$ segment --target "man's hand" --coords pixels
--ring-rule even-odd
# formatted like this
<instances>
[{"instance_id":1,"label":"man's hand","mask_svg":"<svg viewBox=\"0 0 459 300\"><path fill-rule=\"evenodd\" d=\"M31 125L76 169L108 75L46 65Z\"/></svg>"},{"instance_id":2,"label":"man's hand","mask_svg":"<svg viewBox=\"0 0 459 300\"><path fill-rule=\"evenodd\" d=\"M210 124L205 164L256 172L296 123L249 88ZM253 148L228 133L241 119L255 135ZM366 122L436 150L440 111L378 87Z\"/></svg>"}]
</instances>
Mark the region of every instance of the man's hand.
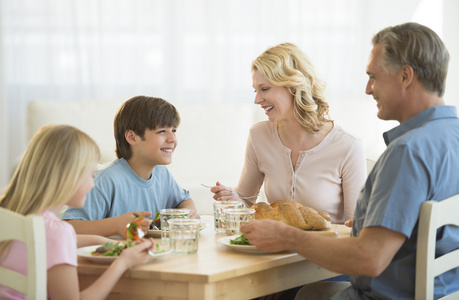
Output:
<instances>
[{"instance_id":1,"label":"man's hand","mask_svg":"<svg viewBox=\"0 0 459 300\"><path fill-rule=\"evenodd\" d=\"M255 245L259 249L263 251L272 251L274 252L288 250L286 247L286 243L282 241L289 230L300 230L293 227L278 221L270 220L266 219L264 220L254 220L244 224L240 226L241 231L249 241L251 245Z\"/></svg>"}]
</instances>

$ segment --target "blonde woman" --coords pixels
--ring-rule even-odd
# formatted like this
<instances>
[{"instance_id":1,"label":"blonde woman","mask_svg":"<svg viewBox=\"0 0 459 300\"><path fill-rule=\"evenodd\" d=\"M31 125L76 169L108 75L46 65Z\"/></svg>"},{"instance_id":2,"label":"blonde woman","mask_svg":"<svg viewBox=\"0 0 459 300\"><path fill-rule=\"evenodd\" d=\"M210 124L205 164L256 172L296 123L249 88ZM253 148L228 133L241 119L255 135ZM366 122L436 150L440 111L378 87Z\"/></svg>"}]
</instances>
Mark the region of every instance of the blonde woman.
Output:
<instances>
[{"instance_id":1,"label":"blonde woman","mask_svg":"<svg viewBox=\"0 0 459 300\"><path fill-rule=\"evenodd\" d=\"M40 214L44 219L45 223L47 254L47 286L49 299L104 299L124 272L131 267L146 262L148 258L147 248L155 249L154 240L144 240L136 246L123 251L120 257L116 259L102 276L85 290L80 292L78 281L76 247L107 242L107 238L96 236L77 236L72 226L66 222L57 218L51 211L59 211L65 204L75 208L83 206L87 192L93 188L93 176L96 170L100 154L97 144L87 135L74 127L63 125L49 125L42 128L33 138L5 193L0 197L0 207L25 215L32 214ZM0 244L0 265L26 275L26 249L24 244L17 241ZM0 299L25 299L24 295L4 287L0 286Z\"/></svg>"},{"instance_id":2,"label":"blonde woman","mask_svg":"<svg viewBox=\"0 0 459 300\"><path fill-rule=\"evenodd\" d=\"M364 183L366 176L366 162L363 147L360 140L333 122L328 116L329 106L325 98L325 84L319 79L309 58L297 47L290 43L284 43L268 49L252 62L252 76L255 95L254 103L264 110L269 120L255 124L250 130L246 150L245 162L238 185L234 188L235 194L219 183L211 189L215 199L224 200L243 198L247 206L253 205L263 183L268 202L283 199L291 199L320 211L329 212L333 223L342 223L353 217L358 194Z\"/></svg>"}]
</instances>

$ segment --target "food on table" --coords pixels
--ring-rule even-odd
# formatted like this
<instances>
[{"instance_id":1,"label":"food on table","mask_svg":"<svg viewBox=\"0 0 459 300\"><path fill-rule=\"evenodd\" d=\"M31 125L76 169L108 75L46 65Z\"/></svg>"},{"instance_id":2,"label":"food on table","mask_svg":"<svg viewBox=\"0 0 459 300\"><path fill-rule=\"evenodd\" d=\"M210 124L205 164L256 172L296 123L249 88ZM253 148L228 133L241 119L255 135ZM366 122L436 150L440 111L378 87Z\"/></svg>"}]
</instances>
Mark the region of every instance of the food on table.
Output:
<instances>
[{"instance_id":1,"label":"food on table","mask_svg":"<svg viewBox=\"0 0 459 300\"><path fill-rule=\"evenodd\" d=\"M144 218L145 217L142 216L138 217L132 222L127 225L126 230L126 236L127 240L133 240L131 239L138 240L144 235L141 228L139 224ZM140 234L141 236L138 235Z\"/></svg>"},{"instance_id":2,"label":"food on table","mask_svg":"<svg viewBox=\"0 0 459 300\"><path fill-rule=\"evenodd\" d=\"M113 242L107 242L102 245L95 250L91 252L91 256L119 256L124 249L135 246L133 240L140 240L144 235L144 234L139 224L144 218L142 215L126 226L126 240L124 243L120 242L115 243ZM156 244L156 253L161 253L166 251L164 249L160 249L158 244Z\"/></svg>"},{"instance_id":3,"label":"food on table","mask_svg":"<svg viewBox=\"0 0 459 300\"><path fill-rule=\"evenodd\" d=\"M124 249L129 248L135 246L135 244L131 241L127 241L124 243L120 242L116 243L112 242L107 242L105 243L94 251L90 252L92 256L119 256ZM156 249L155 254L163 253L167 250L161 248L157 243L156 245Z\"/></svg>"},{"instance_id":4,"label":"food on table","mask_svg":"<svg viewBox=\"0 0 459 300\"><path fill-rule=\"evenodd\" d=\"M120 242L116 243L112 242L107 242L102 245L102 246L98 247L95 251L91 252L92 257L93 256L119 256L124 249L131 247L135 246L134 245L131 241L126 241L126 243L122 243Z\"/></svg>"},{"instance_id":5,"label":"food on table","mask_svg":"<svg viewBox=\"0 0 459 300\"><path fill-rule=\"evenodd\" d=\"M155 216L150 225L150 229L155 229L159 230L161 229L160 225L161 227L160 218L160 212L158 211L156 211ZM156 226L156 228L153 227Z\"/></svg>"},{"instance_id":6,"label":"food on table","mask_svg":"<svg viewBox=\"0 0 459 300\"><path fill-rule=\"evenodd\" d=\"M318 212L313 208L304 206L296 201L284 199L282 200L275 201L270 204L263 202L259 202L250 207L256 210L255 215L255 219L269 219L278 221L303 229L329 229L331 226L331 219L328 213L324 212Z\"/></svg>"},{"instance_id":7,"label":"food on table","mask_svg":"<svg viewBox=\"0 0 459 300\"><path fill-rule=\"evenodd\" d=\"M241 234L241 235L237 237L234 239L230 239L230 244L243 245L250 245L250 244L248 240L244 235L245 234Z\"/></svg>"}]
</instances>

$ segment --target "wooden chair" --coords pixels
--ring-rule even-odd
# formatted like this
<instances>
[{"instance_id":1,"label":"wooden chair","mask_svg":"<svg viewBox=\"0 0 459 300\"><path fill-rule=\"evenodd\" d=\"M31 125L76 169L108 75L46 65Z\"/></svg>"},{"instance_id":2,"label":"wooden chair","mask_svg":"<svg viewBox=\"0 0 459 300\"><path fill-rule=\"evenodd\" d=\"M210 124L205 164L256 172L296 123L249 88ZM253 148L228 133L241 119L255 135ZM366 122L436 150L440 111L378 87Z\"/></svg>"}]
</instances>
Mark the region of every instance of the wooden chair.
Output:
<instances>
[{"instance_id":1,"label":"wooden chair","mask_svg":"<svg viewBox=\"0 0 459 300\"><path fill-rule=\"evenodd\" d=\"M376 162L377 161L368 158L366 159L367 169L367 176L368 176L374 166Z\"/></svg>"},{"instance_id":2,"label":"wooden chair","mask_svg":"<svg viewBox=\"0 0 459 300\"><path fill-rule=\"evenodd\" d=\"M21 241L25 243L27 247L27 265L28 275L26 276L6 268L0 267L0 285L7 287L27 295L28 299L47 299L46 240L44 222L42 216L32 215L25 216L0 207L0 241L15 240Z\"/></svg>"},{"instance_id":3,"label":"wooden chair","mask_svg":"<svg viewBox=\"0 0 459 300\"><path fill-rule=\"evenodd\" d=\"M454 268L459 267L459 248L453 251L435 259L435 254L437 229L445 225L452 225L459 226L459 218L458 214L459 208L459 194L442 201L427 201L421 205L417 246L416 268L415 299L433 299L434 293L434 278L439 275ZM459 291L446 296L440 299L459 299Z\"/></svg>"}]
</instances>

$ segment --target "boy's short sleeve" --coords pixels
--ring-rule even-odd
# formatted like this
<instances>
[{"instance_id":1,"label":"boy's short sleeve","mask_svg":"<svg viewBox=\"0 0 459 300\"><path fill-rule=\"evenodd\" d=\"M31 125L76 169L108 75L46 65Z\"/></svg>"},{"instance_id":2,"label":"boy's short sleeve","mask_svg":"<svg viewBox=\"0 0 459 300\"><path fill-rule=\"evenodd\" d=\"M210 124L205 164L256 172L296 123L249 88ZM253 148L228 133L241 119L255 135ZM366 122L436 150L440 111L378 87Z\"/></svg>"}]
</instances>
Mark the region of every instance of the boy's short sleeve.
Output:
<instances>
[{"instance_id":1,"label":"boy's short sleeve","mask_svg":"<svg viewBox=\"0 0 459 300\"><path fill-rule=\"evenodd\" d=\"M82 220L97 220L102 219L107 217L108 211L111 209L108 206L109 201L106 201L107 195L100 190L99 186L97 186L88 192L84 206L81 208L75 208L69 207L65 212L62 217L63 220L75 220L73 219Z\"/></svg>"}]
</instances>

